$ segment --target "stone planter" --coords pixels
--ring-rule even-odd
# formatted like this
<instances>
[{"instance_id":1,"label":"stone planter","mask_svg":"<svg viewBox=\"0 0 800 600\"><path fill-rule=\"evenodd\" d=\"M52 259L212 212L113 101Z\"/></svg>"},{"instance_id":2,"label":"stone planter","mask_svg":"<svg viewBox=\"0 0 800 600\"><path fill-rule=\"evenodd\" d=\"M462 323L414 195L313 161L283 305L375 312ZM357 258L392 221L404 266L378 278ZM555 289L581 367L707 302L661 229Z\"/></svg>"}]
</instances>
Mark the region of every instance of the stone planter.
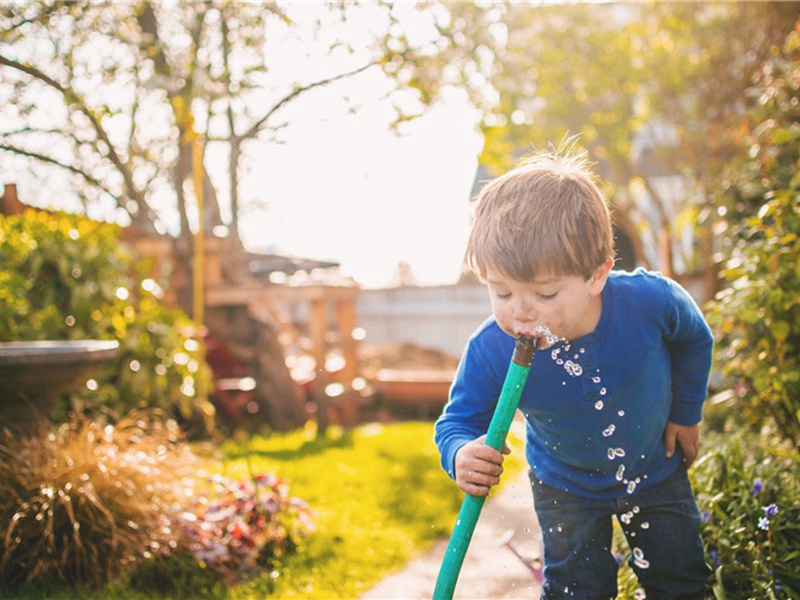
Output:
<instances>
[{"instance_id":1,"label":"stone planter","mask_svg":"<svg viewBox=\"0 0 800 600\"><path fill-rule=\"evenodd\" d=\"M31 432L39 422L50 420L54 399L59 395L78 388L116 357L119 345L118 341L82 340L64 341L0 342L0 426L23 432Z\"/></svg>"}]
</instances>

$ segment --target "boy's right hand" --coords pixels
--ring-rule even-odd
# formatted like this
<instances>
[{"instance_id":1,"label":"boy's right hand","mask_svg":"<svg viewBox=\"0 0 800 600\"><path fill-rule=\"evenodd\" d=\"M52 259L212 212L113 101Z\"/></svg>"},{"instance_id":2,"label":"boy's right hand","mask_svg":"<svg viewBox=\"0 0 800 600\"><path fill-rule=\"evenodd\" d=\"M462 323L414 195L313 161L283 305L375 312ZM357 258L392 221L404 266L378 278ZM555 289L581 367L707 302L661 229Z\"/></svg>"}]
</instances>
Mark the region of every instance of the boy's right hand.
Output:
<instances>
[{"instance_id":1,"label":"boy's right hand","mask_svg":"<svg viewBox=\"0 0 800 600\"><path fill-rule=\"evenodd\" d=\"M495 449L485 445L485 435L468 443L460 448L456 454L455 465L456 483L461 490L472 495L482 497L487 495L491 487L498 484L503 470L502 464L504 459L504 455L510 453L508 446L504 444L502 453Z\"/></svg>"}]
</instances>

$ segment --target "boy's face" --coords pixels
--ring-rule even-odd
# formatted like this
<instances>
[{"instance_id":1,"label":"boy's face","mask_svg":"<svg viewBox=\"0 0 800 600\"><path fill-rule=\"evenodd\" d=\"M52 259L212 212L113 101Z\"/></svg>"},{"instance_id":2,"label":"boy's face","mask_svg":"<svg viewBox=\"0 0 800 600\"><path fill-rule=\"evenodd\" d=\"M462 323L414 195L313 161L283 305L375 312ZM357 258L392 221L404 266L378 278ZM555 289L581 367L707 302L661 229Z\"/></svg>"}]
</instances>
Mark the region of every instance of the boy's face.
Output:
<instances>
[{"instance_id":1,"label":"boy's face","mask_svg":"<svg viewBox=\"0 0 800 600\"><path fill-rule=\"evenodd\" d=\"M556 336L568 339L574 339L592 332L598 324L602 308L601 294L613 263L609 260L596 270L588 280L581 276L541 276L530 282L517 281L492 268L487 268L486 277L494 316L500 327L508 334L515 337L521 334L534 335L534 327L545 326Z\"/></svg>"}]
</instances>

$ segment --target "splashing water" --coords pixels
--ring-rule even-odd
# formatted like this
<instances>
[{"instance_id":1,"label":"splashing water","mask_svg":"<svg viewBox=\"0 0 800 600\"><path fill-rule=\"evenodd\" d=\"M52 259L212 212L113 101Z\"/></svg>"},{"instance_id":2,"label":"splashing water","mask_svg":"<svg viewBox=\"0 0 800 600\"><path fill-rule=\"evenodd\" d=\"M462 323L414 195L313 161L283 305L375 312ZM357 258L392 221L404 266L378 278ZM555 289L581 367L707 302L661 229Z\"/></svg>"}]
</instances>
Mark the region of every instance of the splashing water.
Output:
<instances>
[{"instance_id":1,"label":"splashing water","mask_svg":"<svg viewBox=\"0 0 800 600\"><path fill-rule=\"evenodd\" d=\"M584 372L581 366L571 360L567 360L564 366L565 370L572 376L575 377L579 376Z\"/></svg>"},{"instance_id":2,"label":"splashing water","mask_svg":"<svg viewBox=\"0 0 800 600\"><path fill-rule=\"evenodd\" d=\"M640 548L636 547L632 549L633 551L634 564L639 567L643 569L649 568L650 564L648 560L645 559L643 551Z\"/></svg>"},{"instance_id":3,"label":"splashing water","mask_svg":"<svg viewBox=\"0 0 800 600\"><path fill-rule=\"evenodd\" d=\"M621 458L625 456L625 451L621 448L608 448L607 452L609 460L613 460L618 457Z\"/></svg>"},{"instance_id":4,"label":"splashing water","mask_svg":"<svg viewBox=\"0 0 800 600\"><path fill-rule=\"evenodd\" d=\"M552 333L545 325L539 325L533 328L533 332L540 335L544 340L548 347L560 342L565 341L565 338L561 338Z\"/></svg>"},{"instance_id":5,"label":"splashing water","mask_svg":"<svg viewBox=\"0 0 800 600\"><path fill-rule=\"evenodd\" d=\"M614 424L610 424L604 431L603 429L602 435L605 437L610 437L615 431L616 427Z\"/></svg>"}]
</instances>

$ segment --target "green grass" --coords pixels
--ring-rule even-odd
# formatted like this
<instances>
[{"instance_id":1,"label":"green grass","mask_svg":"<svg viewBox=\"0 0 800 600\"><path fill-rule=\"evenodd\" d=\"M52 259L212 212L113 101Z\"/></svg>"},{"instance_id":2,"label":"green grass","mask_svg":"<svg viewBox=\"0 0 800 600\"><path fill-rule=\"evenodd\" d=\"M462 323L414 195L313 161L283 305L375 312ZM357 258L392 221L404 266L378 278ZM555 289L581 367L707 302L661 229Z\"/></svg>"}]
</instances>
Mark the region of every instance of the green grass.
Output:
<instances>
[{"instance_id":1,"label":"green grass","mask_svg":"<svg viewBox=\"0 0 800 600\"><path fill-rule=\"evenodd\" d=\"M252 439L248 447L231 445L224 449L229 461L227 475L246 477L250 468L254 472L271 471L290 480L291 494L302 498L317 512L317 532L310 537L300 552L287 558L280 569L231 590L231 598L268 594L283 598L299 597L352 598L365 591L388 572L400 569L410 557L422 551L438 538L448 534L460 504L460 493L438 466L438 455L432 440L432 425L428 423L407 423L391 426L369 425L332 438L316 439L301 431L280 437Z\"/></svg>"},{"instance_id":2,"label":"green grass","mask_svg":"<svg viewBox=\"0 0 800 600\"><path fill-rule=\"evenodd\" d=\"M180 567L142 570L97 592L63 592L47 596L55 598L119 598L142 599L157 595L168 598L355 598L429 548L435 540L450 535L463 495L439 467L438 453L432 440L433 424L414 422L389 425L369 424L341 434L317 439L312 429L267 437L255 437L243 443L229 442L217 450L223 458L221 470L227 477L244 478L267 471L288 479L291 495L304 499L316 513L316 532L304 540L298 552L281 558L277 568L226 590L206 569ZM514 452L506 464L509 474L520 469L523 459L522 444L513 433L509 440Z\"/></svg>"}]
</instances>

